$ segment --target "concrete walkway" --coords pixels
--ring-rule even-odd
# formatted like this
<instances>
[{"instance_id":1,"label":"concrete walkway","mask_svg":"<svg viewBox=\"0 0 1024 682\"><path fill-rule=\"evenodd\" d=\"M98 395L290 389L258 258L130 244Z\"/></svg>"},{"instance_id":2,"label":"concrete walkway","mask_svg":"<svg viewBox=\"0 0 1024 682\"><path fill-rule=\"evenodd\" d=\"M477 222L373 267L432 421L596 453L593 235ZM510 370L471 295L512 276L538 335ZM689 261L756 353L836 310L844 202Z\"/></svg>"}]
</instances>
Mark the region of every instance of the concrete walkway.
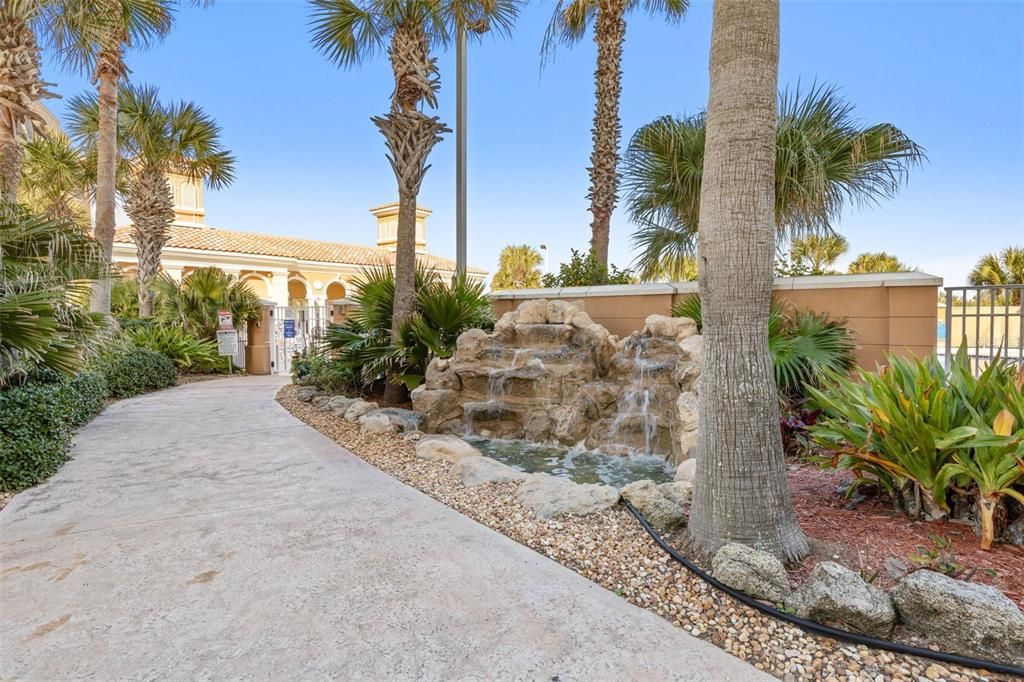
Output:
<instances>
[{"instance_id":1,"label":"concrete walkway","mask_svg":"<svg viewBox=\"0 0 1024 682\"><path fill-rule=\"evenodd\" d=\"M78 433L72 460L50 482L17 495L0 516L0 678L31 680L320 679L741 680L764 677L753 668L554 563L385 475L290 416L273 401L280 379L240 378L193 384L116 403Z\"/></svg>"}]
</instances>

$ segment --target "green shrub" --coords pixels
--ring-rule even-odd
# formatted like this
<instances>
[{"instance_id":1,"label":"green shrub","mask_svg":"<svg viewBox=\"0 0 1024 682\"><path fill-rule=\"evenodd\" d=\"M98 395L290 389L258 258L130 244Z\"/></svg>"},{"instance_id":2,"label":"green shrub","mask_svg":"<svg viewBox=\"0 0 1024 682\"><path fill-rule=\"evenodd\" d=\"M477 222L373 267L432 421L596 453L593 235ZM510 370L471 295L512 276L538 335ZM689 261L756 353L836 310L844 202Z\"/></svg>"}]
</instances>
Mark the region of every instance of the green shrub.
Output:
<instances>
[{"instance_id":1,"label":"green shrub","mask_svg":"<svg viewBox=\"0 0 1024 682\"><path fill-rule=\"evenodd\" d=\"M600 263L590 250L586 255L572 248L569 263L561 263L558 273L548 273L542 276L542 287L549 288L617 284L629 284L637 282L634 274L629 270L620 270L615 265L611 265L610 270Z\"/></svg>"},{"instance_id":2,"label":"green shrub","mask_svg":"<svg viewBox=\"0 0 1024 682\"><path fill-rule=\"evenodd\" d=\"M224 364L218 352L217 342L207 339L198 339L182 328L163 326L135 327L124 332L123 337L137 347L144 348L160 353L172 361L179 370L197 372L208 372L221 369Z\"/></svg>"},{"instance_id":3,"label":"green shrub","mask_svg":"<svg viewBox=\"0 0 1024 682\"><path fill-rule=\"evenodd\" d=\"M125 343L113 345L103 353L96 363L97 369L102 372L107 382L111 397L127 398L149 390L154 390L173 385L177 379L177 371L173 363L166 357L158 352L143 348L138 348Z\"/></svg>"},{"instance_id":4,"label":"green shrub","mask_svg":"<svg viewBox=\"0 0 1024 682\"><path fill-rule=\"evenodd\" d=\"M70 427L75 427L83 425L102 410L109 395L109 388L105 377L101 372L88 370L81 372L62 386L64 401L63 413L67 416Z\"/></svg>"},{"instance_id":5,"label":"green shrub","mask_svg":"<svg viewBox=\"0 0 1024 682\"><path fill-rule=\"evenodd\" d=\"M0 390L0 490L17 491L43 481L54 473L68 459L71 431L69 421L60 417L66 407L66 383L33 381L23 385L10 387Z\"/></svg>"}]
</instances>

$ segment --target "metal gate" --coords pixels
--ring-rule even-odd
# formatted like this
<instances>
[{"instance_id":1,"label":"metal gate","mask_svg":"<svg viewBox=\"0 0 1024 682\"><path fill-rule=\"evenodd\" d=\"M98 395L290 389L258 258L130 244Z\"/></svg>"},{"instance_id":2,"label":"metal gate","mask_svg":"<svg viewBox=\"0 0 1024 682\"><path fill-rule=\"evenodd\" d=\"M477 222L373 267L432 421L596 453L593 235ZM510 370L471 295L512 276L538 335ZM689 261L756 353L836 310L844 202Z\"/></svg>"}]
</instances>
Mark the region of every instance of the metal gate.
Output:
<instances>
[{"instance_id":1,"label":"metal gate","mask_svg":"<svg viewBox=\"0 0 1024 682\"><path fill-rule=\"evenodd\" d=\"M979 374L996 355L1012 362L1024 363L1024 311L1021 306L1024 295L1024 285L987 285L975 286L946 287L944 299L939 306L944 319L938 329L938 348L948 370L951 358L961 344L965 345L974 373Z\"/></svg>"},{"instance_id":2,"label":"metal gate","mask_svg":"<svg viewBox=\"0 0 1024 682\"><path fill-rule=\"evenodd\" d=\"M308 307L276 307L273 312L273 328L272 345L273 353L272 366L274 374L290 374L292 358L297 353L303 352L321 336L330 320L326 306L310 306Z\"/></svg>"}]
</instances>

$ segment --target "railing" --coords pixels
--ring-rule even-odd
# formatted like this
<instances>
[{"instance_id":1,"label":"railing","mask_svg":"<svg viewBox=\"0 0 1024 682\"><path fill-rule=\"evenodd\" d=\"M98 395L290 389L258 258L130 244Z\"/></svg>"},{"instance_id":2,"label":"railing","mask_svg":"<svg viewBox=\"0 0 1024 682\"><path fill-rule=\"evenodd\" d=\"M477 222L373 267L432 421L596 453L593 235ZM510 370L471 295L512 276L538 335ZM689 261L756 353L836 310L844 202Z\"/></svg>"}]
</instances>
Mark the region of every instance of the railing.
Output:
<instances>
[{"instance_id":1,"label":"railing","mask_svg":"<svg viewBox=\"0 0 1024 682\"><path fill-rule=\"evenodd\" d=\"M293 355L304 350L322 336L330 320L329 311L325 305L302 307L276 307L273 314L274 373L286 374L290 372L291 360Z\"/></svg>"},{"instance_id":2,"label":"railing","mask_svg":"<svg viewBox=\"0 0 1024 682\"><path fill-rule=\"evenodd\" d=\"M1024 285L977 286L945 287L944 302L939 305L944 322L939 323L938 333L939 343L947 370L953 355L961 345L965 345L975 374L980 373L996 355L1019 364L1024 361L1024 316L1022 312L1022 299L1024 295Z\"/></svg>"}]
</instances>

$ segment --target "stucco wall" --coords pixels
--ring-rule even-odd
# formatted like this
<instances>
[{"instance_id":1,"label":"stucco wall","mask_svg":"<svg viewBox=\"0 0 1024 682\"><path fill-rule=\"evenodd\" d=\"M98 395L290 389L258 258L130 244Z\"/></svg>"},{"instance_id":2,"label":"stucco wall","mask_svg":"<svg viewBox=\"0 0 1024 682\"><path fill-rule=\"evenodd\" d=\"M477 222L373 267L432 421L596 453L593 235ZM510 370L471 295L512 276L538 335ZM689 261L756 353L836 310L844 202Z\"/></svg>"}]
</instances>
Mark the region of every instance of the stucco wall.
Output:
<instances>
[{"instance_id":1,"label":"stucco wall","mask_svg":"<svg viewBox=\"0 0 1024 682\"><path fill-rule=\"evenodd\" d=\"M787 300L799 309L810 309L845 321L854 332L858 342L857 357L862 367L872 369L883 360L883 352L924 355L936 349L936 289L942 285L942 278L917 272L787 278L777 278L775 284L775 297ZM652 314L668 315L675 303L697 292L696 282L499 291L492 294L494 312L499 316L526 300L545 298L580 299L589 315L616 335L624 336L642 328L646 317Z\"/></svg>"}]
</instances>

